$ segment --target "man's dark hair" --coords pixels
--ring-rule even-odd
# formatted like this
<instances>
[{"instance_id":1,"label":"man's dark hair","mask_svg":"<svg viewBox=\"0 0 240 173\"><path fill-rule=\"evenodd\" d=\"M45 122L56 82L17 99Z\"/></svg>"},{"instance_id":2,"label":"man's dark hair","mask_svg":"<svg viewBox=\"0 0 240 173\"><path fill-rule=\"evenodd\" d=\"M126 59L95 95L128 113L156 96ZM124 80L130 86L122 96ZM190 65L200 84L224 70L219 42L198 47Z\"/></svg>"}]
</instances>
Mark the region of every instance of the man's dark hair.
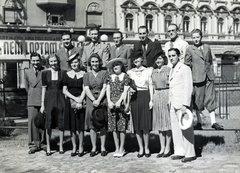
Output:
<instances>
[{"instance_id":1,"label":"man's dark hair","mask_svg":"<svg viewBox=\"0 0 240 173\"><path fill-rule=\"evenodd\" d=\"M202 38L202 31L199 29L194 29L191 31L191 35L192 37L193 33L199 33L199 34Z\"/></svg>"},{"instance_id":2,"label":"man's dark hair","mask_svg":"<svg viewBox=\"0 0 240 173\"><path fill-rule=\"evenodd\" d=\"M179 28L177 24L173 23L171 23L168 27L172 25L173 26L175 26L177 31L179 30Z\"/></svg>"},{"instance_id":3,"label":"man's dark hair","mask_svg":"<svg viewBox=\"0 0 240 173\"><path fill-rule=\"evenodd\" d=\"M117 34L117 33L121 35L121 38L123 38L123 35L121 31L117 31L112 34Z\"/></svg>"},{"instance_id":4,"label":"man's dark hair","mask_svg":"<svg viewBox=\"0 0 240 173\"><path fill-rule=\"evenodd\" d=\"M179 49L175 48L170 48L168 51L168 52L173 51L175 51L178 56L180 56L181 53L180 53Z\"/></svg>"},{"instance_id":5,"label":"man's dark hair","mask_svg":"<svg viewBox=\"0 0 240 173\"><path fill-rule=\"evenodd\" d=\"M147 35L148 33L148 28L144 25L140 26L139 25L138 31L139 33L139 29L146 29Z\"/></svg>"},{"instance_id":6,"label":"man's dark hair","mask_svg":"<svg viewBox=\"0 0 240 173\"><path fill-rule=\"evenodd\" d=\"M69 35L70 37L71 38L72 38L72 34L69 32L63 32L61 36L61 40L64 35Z\"/></svg>"},{"instance_id":7,"label":"man's dark hair","mask_svg":"<svg viewBox=\"0 0 240 173\"><path fill-rule=\"evenodd\" d=\"M33 56L34 57L38 56L41 61L41 55L35 52L34 52L30 54L30 58L31 60Z\"/></svg>"}]
</instances>

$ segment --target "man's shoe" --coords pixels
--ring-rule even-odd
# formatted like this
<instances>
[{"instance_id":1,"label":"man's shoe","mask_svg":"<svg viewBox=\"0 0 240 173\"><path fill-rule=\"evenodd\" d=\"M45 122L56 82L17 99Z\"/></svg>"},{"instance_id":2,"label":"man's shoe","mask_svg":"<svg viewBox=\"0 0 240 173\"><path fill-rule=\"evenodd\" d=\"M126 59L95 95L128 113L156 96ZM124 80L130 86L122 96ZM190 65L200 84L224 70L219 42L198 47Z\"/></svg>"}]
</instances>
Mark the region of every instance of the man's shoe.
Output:
<instances>
[{"instance_id":1,"label":"man's shoe","mask_svg":"<svg viewBox=\"0 0 240 173\"><path fill-rule=\"evenodd\" d=\"M177 155L173 155L172 157L171 155L171 160L179 160L184 158L184 156Z\"/></svg>"},{"instance_id":2,"label":"man's shoe","mask_svg":"<svg viewBox=\"0 0 240 173\"><path fill-rule=\"evenodd\" d=\"M201 123L197 123L194 127L194 130L203 130L202 127Z\"/></svg>"},{"instance_id":3,"label":"man's shoe","mask_svg":"<svg viewBox=\"0 0 240 173\"><path fill-rule=\"evenodd\" d=\"M171 151L167 152L169 153L163 154L163 156L161 156L165 158L171 156Z\"/></svg>"},{"instance_id":4,"label":"man's shoe","mask_svg":"<svg viewBox=\"0 0 240 173\"><path fill-rule=\"evenodd\" d=\"M183 163L190 162L197 159L195 158L197 157L186 157L181 160Z\"/></svg>"},{"instance_id":5,"label":"man's shoe","mask_svg":"<svg viewBox=\"0 0 240 173\"><path fill-rule=\"evenodd\" d=\"M218 124L219 123L214 123L211 127L215 129L216 130L224 130L223 126Z\"/></svg>"},{"instance_id":6,"label":"man's shoe","mask_svg":"<svg viewBox=\"0 0 240 173\"><path fill-rule=\"evenodd\" d=\"M32 147L34 148L30 148L30 151L29 149L28 154L35 154L33 153L37 152L41 151L41 148L39 147Z\"/></svg>"}]
</instances>

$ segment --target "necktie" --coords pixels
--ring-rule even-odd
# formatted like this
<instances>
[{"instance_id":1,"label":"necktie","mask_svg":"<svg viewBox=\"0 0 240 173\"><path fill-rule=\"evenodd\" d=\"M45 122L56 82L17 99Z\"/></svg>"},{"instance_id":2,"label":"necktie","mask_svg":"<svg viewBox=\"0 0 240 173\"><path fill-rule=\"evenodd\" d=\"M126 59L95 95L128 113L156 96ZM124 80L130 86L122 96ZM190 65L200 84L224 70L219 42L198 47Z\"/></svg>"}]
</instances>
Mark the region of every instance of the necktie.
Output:
<instances>
[{"instance_id":1,"label":"necktie","mask_svg":"<svg viewBox=\"0 0 240 173\"><path fill-rule=\"evenodd\" d=\"M202 47L199 47L199 49L203 56L203 51Z\"/></svg>"},{"instance_id":2,"label":"necktie","mask_svg":"<svg viewBox=\"0 0 240 173\"><path fill-rule=\"evenodd\" d=\"M93 54L95 50L95 46L94 42L91 46L91 54Z\"/></svg>"},{"instance_id":3,"label":"necktie","mask_svg":"<svg viewBox=\"0 0 240 173\"><path fill-rule=\"evenodd\" d=\"M147 66L147 62L146 51L146 44L144 44L142 45L143 53L143 65L146 66Z\"/></svg>"},{"instance_id":4,"label":"necktie","mask_svg":"<svg viewBox=\"0 0 240 173\"><path fill-rule=\"evenodd\" d=\"M36 78L38 75L38 71L39 70L35 69L35 74Z\"/></svg>"}]
</instances>

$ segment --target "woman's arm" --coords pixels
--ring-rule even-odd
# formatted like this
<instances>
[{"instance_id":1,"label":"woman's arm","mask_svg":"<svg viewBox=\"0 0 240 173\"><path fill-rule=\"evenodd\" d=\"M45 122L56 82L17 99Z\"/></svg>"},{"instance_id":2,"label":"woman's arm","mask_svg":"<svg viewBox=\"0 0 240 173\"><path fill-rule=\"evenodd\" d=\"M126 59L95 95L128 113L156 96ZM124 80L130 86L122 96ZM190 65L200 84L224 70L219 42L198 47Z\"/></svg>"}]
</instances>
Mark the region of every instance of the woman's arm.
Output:
<instances>
[{"instance_id":1,"label":"woman's arm","mask_svg":"<svg viewBox=\"0 0 240 173\"><path fill-rule=\"evenodd\" d=\"M114 106L113 102L111 101L110 94L110 86L111 85L107 84L106 89L106 95L109 109L112 109Z\"/></svg>"},{"instance_id":2,"label":"woman's arm","mask_svg":"<svg viewBox=\"0 0 240 173\"><path fill-rule=\"evenodd\" d=\"M43 113L45 109L44 104L45 96L46 90L46 86L42 86L42 92L41 101L41 105L40 112Z\"/></svg>"},{"instance_id":3,"label":"woman's arm","mask_svg":"<svg viewBox=\"0 0 240 173\"><path fill-rule=\"evenodd\" d=\"M103 84L103 87L98 98L96 99L98 100L93 101L93 105L96 107L98 107L102 99L105 95L106 91L106 84Z\"/></svg>"},{"instance_id":4,"label":"woman's arm","mask_svg":"<svg viewBox=\"0 0 240 173\"><path fill-rule=\"evenodd\" d=\"M89 98L90 100L95 101L96 100L91 91L89 87L90 86L84 86L85 93Z\"/></svg>"},{"instance_id":5,"label":"woman's arm","mask_svg":"<svg viewBox=\"0 0 240 173\"><path fill-rule=\"evenodd\" d=\"M153 105L153 88L152 75L152 70L150 70L149 80L148 84L149 82L149 92L150 96L149 109L152 109Z\"/></svg>"},{"instance_id":6,"label":"woman's arm","mask_svg":"<svg viewBox=\"0 0 240 173\"><path fill-rule=\"evenodd\" d=\"M71 99L72 99L77 102L78 102L77 99L77 97L76 97L69 92L67 86L63 86L63 94L64 94Z\"/></svg>"}]
</instances>

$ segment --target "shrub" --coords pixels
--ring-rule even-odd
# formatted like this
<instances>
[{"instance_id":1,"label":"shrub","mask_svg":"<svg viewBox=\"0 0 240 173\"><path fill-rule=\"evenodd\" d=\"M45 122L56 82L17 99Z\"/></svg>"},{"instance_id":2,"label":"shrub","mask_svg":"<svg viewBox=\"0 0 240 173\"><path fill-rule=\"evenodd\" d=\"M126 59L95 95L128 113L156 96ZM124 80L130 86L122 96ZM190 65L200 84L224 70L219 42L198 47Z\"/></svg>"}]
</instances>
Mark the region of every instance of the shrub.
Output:
<instances>
[{"instance_id":1,"label":"shrub","mask_svg":"<svg viewBox=\"0 0 240 173\"><path fill-rule=\"evenodd\" d=\"M0 121L0 126L16 126L15 122L13 120L9 119L7 119L1 118ZM0 128L0 136L10 136L11 134L15 129L16 128Z\"/></svg>"}]
</instances>

